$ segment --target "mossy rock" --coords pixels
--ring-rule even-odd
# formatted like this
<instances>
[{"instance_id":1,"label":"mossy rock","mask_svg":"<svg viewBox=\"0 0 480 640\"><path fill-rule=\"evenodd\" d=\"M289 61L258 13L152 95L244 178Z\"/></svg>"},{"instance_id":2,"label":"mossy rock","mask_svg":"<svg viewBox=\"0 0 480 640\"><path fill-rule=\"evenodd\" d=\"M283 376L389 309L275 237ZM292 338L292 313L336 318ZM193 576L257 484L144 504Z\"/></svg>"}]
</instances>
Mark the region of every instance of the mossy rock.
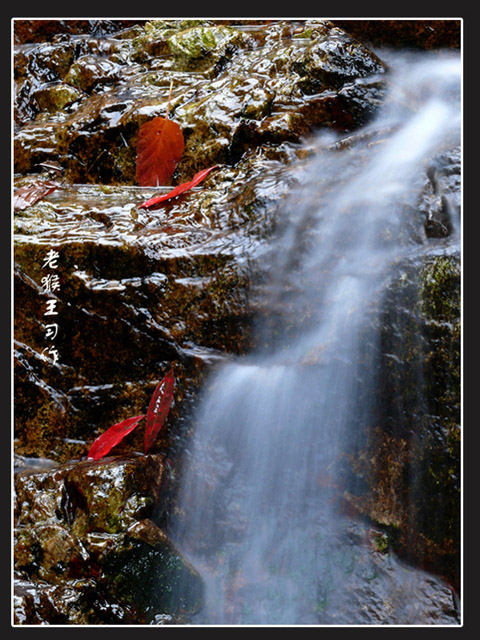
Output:
<instances>
[{"instance_id":1,"label":"mossy rock","mask_svg":"<svg viewBox=\"0 0 480 640\"><path fill-rule=\"evenodd\" d=\"M233 52L235 47L241 43L243 39L240 32L230 27L219 25L213 26L196 26L174 34L168 38L168 45L178 65L185 69L203 69L219 61L221 57L227 56Z\"/></svg>"},{"instance_id":2,"label":"mossy rock","mask_svg":"<svg viewBox=\"0 0 480 640\"><path fill-rule=\"evenodd\" d=\"M182 127L186 145L180 164L172 178L172 184L190 180L197 171L217 163L236 164L244 154L252 149L298 141L319 126L330 126L346 130L363 125L383 99L382 89L374 77L382 66L372 54L323 21L315 25L310 38L273 38L277 29L266 24L250 32L229 26L225 21L155 20L108 40L82 39L76 48L71 41L36 47L27 53L16 51L16 118L23 125L15 134L15 171L23 174L35 170L35 165L46 160L56 160L65 168L65 180L76 183L135 184L135 153L138 129L150 117L166 114L170 79L182 71L181 87L174 83L169 115ZM70 101L65 84L85 93L82 100ZM316 93L320 85L342 90L319 99ZM343 75L337 56L348 68ZM272 127L265 122L273 116Z\"/></svg>"},{"instance_id":3,"label":"mossy rock","mask_svg":"<svg viewBox=\"0 0 480 640\"><path fill-rule=\"evenodd\" d=\"M145 22L140 33L136 34L132 42L132 48L133 50L132 59L139 62L148 62L150 58L160 56L169 55L171 52L168 42L169 38L179 32L191 28L201 26L208 26L212 23L206 20L195 20L158 19Z\"/></svg>"},{"instance_id":4,"label":"mossy rock","mask_svg":"<svg viewBox=\"0 0 480 640\"><path fill-rule=\"evenodd\" d=\"M121 67L117 64L108 59L102 59L101 57L92 55L86 55L80 57L72 64L64 78L64 82L80 89L84 92L89 93L95 88L100 85L113 83L118 79Z\"/></svg>"},{"instance_id":5,"label":"mossy rock","mask_svg":"<svg viewBox=\"0 0 480 640\"><path fill-rule=\"evenodd\" d=\"M147 623L152 621L160 611L173 615L193 615L203 604L203 583L198 573L178 552L168 539L157 536L158 540L154 545L134 538L129 538L112 553L102 564L102 570L112 577L109 587L119 600L143 612Z\"/></svg>"},{"instance_id":6,"label":"mossy rock","mask_svg":"<svg viewBox=\"0 0 480 640\"><path fill-rule=\"evenodd\" d=\"M15 475L16 516L15 545L16 593L15 597L16 619L19 624L100 624L111 623L148 624L159 615L174 620L176 616L194 612L202 602L203 587L200 577L175 548L163 531L149 518L161 502L164 464L163 455L110 456L101 460L79 460L41 470L28 468ZM68 601L72 606L69 611L61 602L71 592ZM190 585L184 589L174 589L178 582Z\"/></svg>"},{"instance_id":7,"label":"mossy rock","mask_svg":"<svg viewBox=\"0 0 480 640\"><path fill-rule=\"evenodd\" d=\"M352 451L353 492L347 496L350 502L388 530L393 526L397 532L392 547L404 557L448 578L459 589L460 518L460 257L454 252L441 255L430 255L423 260L402 265L387 294L381 319L381 341L378 354L379 366L375 375L378 400L375 409L375 426L356 425L357 442ZM370 368L376 368L375 361L370 361Z\"/></svg>"},{"instance_id":8,"label":"mossy rock","mask_svg":"<svg viewBox=\"0 0 480 640\"><path fill-rule=\"evenodd\" d=\"M35 91L35 98L40 110L47 111L52 113L63 109L68 105L79 99L84 95L83 92L72 86L66 83L60 82L62 83L55 83L44 86Z\"/></svg>"},{"instance_id":9,"label":"mossy rock","mask_svg":"<svg viewBox=\"0 0 480 640\"><path fill-rule=\"evenodd\" d=\"M70 503L69 507L72 520L71 527L74 534L82 538L91 531L114 534L126 530L131 524L148 516L159 499L163 473L163 458L159 456L148 456L143 460L137 460L134 456L131 460L105 459L100 462L79 463L70 469L65 479L65 489L69 497Z\"/></svg>"},{"instance_id":10,"label":"mossy rock","mask_svg":"<svg viewBox=\"0 0 480 640\"><path fill-rule=\"evenodd\" d=\"M297 82L304 93L317 93L322 90L334 88L338 89L352 80L385 73L387 67L375 54L359 43L344 37L330 37L315 42L307 48L305 52L296 58L292 65L292 70L301 77Z\"/></svg>"}]
</instances>

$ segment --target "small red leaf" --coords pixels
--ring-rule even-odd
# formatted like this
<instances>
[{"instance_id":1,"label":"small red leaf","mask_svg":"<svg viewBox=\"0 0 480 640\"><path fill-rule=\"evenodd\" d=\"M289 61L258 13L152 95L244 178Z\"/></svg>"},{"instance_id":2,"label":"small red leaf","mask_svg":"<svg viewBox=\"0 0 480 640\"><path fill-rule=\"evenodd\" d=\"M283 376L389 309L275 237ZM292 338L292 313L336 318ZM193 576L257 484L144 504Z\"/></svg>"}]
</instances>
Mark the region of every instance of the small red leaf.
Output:
<instances>
[{"instance_id":1,"label":"small red leaf","mask_svg":"<svg viewBox=\"0 0 480 640\"><path fill-rule=\"evenodd\" d=\"M220 165L215 165L196 173L192 181L178 185L171 191L166 194L152 198L141 204L138 208L147 208L180 195L186 191L191 189L199 184L211 171Z\"/></svg>"},{"instance_id":2,"label":"small red leaf","mask_svg":"<svg viewBox=\"0 0 480 640\"><path fill-rule=\"evenodd\" d=\"M176 168L184 150L184 140L182 131L178 124L171 120L158 116L141 126L138 134L136 168L136 176L139 186L159 186L167 184Z\"/></svg>"},{"instance_id":3,"label":"small red leaf","mask_svg":"<svg viewBox=\"0 0 480 640\"><path fill-rule=\"evenodd\" d=\"M140 421L144 418L146 414L130 418L114 425L96 439L89 450L87 458L98 459L104 456L129 433L134 430Z\"/></svg>"},{"instance_id":4,"label":"small red leaf","mask_svg":"<svg viewBox=\"0 0 480 640\"><path fill-rule=\"evenodd\" d=\"M173 397L173 393L175 381L173 371L170 371L157 386L153 394L147 411L144 454L150 449L163 425L168 414Z\"/></svg>"},{"instance_id":5,"label":"small red leaf","mask_svg":"<svg viewBox=\"0 0 480 640\"><path fill-rule=\"evenodd\" d=\"M22 210L34 204L38 201L58 188L60 184L53 181L44 181L38 180L28 185L16 189L14 196L14 210Z\"/></svg>"}]
</instances>

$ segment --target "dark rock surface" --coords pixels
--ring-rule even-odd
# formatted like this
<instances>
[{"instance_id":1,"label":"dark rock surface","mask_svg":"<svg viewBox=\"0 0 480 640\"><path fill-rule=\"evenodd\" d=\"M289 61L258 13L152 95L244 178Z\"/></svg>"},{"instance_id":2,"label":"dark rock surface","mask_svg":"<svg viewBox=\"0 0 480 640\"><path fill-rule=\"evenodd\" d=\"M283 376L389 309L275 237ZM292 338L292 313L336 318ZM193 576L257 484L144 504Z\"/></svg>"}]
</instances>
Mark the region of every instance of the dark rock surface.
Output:
<instances>
[{"instance_id":1,"label":"dark rock surface","mask_svg":"<svg viewBox=\"0 0 480 640\"><path fill-rule=\"evenodd\" d=\"M461 438L460 343L460 264L458 252L441 252L402 264L399 268L383 301L383 310L380 316L380 339L377 346L378 364L365 355L378 392L371 401L373 420L366 426L360 416L352 428L352 449L347 456L347 477L344 498L352 507L382 526L394 549L404 558L446 578L458 593L460 589ZM361 382L357 393L361 395L363 386Z\"/></svg>"},{"instance_id":2,"label":"dark rock surface","mask_svg":"<svg viewBox=\"0 0 480 640\"><path fill-rule=\"evenodd\" d=\"M202 585L199 577L173 546L163 531L150 519L159 503L166 470L163 455L130 455L123 457L111 457L96 461L88 460L74 461L42 470L28 468L20 469L15 478L15 561L16 581L14 610L15 624L149 624L158 616L173 620L198 608L201 602ZM171 586L186 573L195 586L180 599L173 600L170 595Z\"/></svg>"},{"instance_id":3,"label":"dark rock surface","mask_svg":"<svg viewBox=\"0 0 480 640\"><path fill-rule=\"evenodd\" d=\"M413 20L397 19L379 19L371 20L339 19L334 23L354 37L368 45L381 46L426 49L445 48L460 48L461 40L461 25L458 19L433 20L417 19Z\"/></svg>"}]
</instances>

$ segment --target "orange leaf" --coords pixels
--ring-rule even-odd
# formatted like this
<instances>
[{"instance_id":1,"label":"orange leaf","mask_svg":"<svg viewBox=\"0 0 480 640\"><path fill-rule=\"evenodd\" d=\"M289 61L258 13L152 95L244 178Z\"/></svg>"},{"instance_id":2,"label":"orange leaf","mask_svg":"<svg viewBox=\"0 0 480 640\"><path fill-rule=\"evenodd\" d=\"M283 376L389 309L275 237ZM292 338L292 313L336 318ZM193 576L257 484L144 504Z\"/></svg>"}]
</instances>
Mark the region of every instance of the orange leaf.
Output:
<instances>
[{"instance_id":1,"label":"orange leaf","mask_svg":"<svg viewBox=\"0 0 480 640\"><path fill-rule=\"evenodd\" d=\"M190 182L180 184L167 193L160 196L154 197L139 205L139 208L147 208L177 196L194 187L200 183L211 171L220 165L215 165L211 167L198 172Z\"/></svg>"},{"instance_id":2,"label":"orange leaf","mask_svg":"<svg viewBox=\"0 0 480 640\"><path fill-rule=\"evenodd\" d=\"M137 146L136 175L137 181L140 186L162 186L168 182L176 168L184 150L184 141L183 134L178 124L171 120L158 116L141 126L139 132Z\"/></svg>"}]
</instances>

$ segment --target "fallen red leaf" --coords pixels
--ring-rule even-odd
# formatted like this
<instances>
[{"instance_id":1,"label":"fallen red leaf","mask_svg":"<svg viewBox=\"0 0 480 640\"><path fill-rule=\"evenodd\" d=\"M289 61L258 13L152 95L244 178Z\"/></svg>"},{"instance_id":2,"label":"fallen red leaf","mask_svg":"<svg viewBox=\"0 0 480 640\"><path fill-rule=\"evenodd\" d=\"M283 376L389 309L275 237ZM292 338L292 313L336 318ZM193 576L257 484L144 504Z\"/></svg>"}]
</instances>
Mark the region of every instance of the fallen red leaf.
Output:
<instances>
[{"instance_id":1,"label":"fallen red leaf","mask_svg":"<svg viewBox=\"0 0 480 640\"><path fill-rule=\"evenodd\" d=\"M96 439L89 450L87 458L98 459L105 455L129 433L134 430L140 421L144 418L146 414L130 418L114 425Z\"/></svg>"},{"instance_id":2,"label":"fallen red leaf","mask_svg":"<svg viewBox=\"0 0 480 640\"><path fill-rule=\"evenodd\" d=\"M190 182L180 184L167 193L160 196L154 197L139 205L139 208L147 208L180 195L186 191L198 185L211 171L220 165L215 165L211 167L198 172Z\"/></svg>"},{"instance_id":3,"label":"fallen red leaf","mask_svg":"<svg viewBox=\"0 0 480 640\"><path fill-rule=\"evenodd\" d=\"M137 146L136 173L137 182L141 186L162 186L168 182L176 168L184 150L184 140L182 131L178 124L171 120L158 116L141 126L139 132Z\"/></svg>"},{"instance_id":4,"label":"fallen red leaf","mask_svg":"<svg viewBox=\"0 0 480 640\"><path fill-rule=\"evenodd\" d=\"M14 210L22 210L34 204L41 199L58 188L60 184L54 181L44 180L38 180L30 184L16 189L14 196Z\"/></svg>"},{"instance_id":5,"label":"fallen red leaf","mask_svg":"<svg viewBox=\"0 0 480 640\"><path fill-rule=\"evenodd\" d=\"M173 371L170 371L157 386L152 396L147 412L145 436L144 454L148 451L154 442L167 417L173 397L173 393L175 381Z\"/></svg>"}]
</instances>

